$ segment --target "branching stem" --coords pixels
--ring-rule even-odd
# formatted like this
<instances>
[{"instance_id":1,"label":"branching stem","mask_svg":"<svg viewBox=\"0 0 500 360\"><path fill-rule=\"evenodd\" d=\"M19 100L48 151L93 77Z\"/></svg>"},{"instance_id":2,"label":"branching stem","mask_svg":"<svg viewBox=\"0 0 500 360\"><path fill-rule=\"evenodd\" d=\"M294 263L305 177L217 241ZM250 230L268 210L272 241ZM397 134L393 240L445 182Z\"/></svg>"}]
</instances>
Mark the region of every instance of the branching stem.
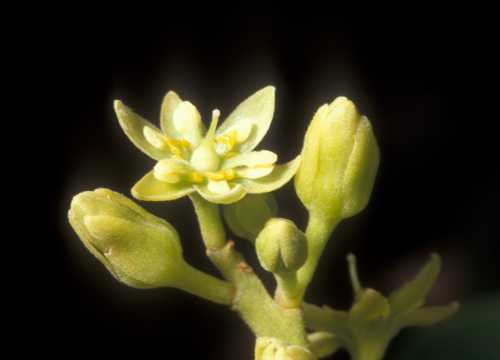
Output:
<instances>
[{"instance_id":1,"label":"branching stem","mask_svg":"<svg viewBox=\"0 0 500 360\"><path fill-rule=\"evenodd\" d=\"M305 346L308 344L303 321L301 308L286 309L275 302L270 296L260 280L238 251L237 252L232 241L226 242L224 228L220 216L218 206L209 203L196 194L191 197L200 226L201 232L207 251L207 255L223 276L227 280L235 286L236 292L232 306L233 310L239 313L242 318L252 330L257 337L273 337L290 344Z\"/></svg>"}]
</instances>

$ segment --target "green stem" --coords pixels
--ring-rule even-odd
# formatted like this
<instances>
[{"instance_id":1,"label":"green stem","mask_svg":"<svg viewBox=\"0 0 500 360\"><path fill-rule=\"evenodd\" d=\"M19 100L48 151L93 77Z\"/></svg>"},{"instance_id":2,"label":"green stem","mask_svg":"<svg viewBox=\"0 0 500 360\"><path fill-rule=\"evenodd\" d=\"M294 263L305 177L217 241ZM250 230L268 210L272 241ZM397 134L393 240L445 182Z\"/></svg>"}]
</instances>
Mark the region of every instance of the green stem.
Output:
<instances>
[{"instance_id":1,"label":"green stem","mask_svg":"<svg viewBox=\"0 0 500 360\"><path fill-rule=\"evenodd\" d=\"M208 256L219 269L222 273L224 277L236 286L236 295L232 304L232 308L239 313L242 318L252 330L257 337L270 337L278 339L286 343L296 345L307 346L307 342L301 308L288 309L281 306L274 301L270 296L260 280L256 275L251 267L247 264L243 258L234 248L234 242L228 242L226 246L222 249L210 250L207 251Z\"/></svg>"},{"instance_id":2,"label":"green stem","mask_svg":"<svg viewBox=\"0 0 500 360\"><path fill-rule=\"evenodd\" d=\"M320 217L312 213L310 213L308 225L306 231L306 235L308 247L308 257L306 263L301 267L297 273L298 283L298 287L300 290L300 294L299 298L302 299L308 286L312 279L323 251L331 234L338 223L338 221L330 222L332 221L325 221Z\"/></svg>"},{"instance_id":3,"label":"green stem","mask_svg":"<svg viewBox=\"0 0 500 360\"><path fill-rule=\"evenodd\" d=\"M294 308L300 306L300 299L296 298L301 294L298 287L297 274L294 270L293 272L287 272L278 274L274 274L277 283L277 287L275 293L275 299L277 303L286 308Z\"/></svg>"},{"instance_id":4,"label":"green stem","mask_svg":"<svg viewBox=\"0 0 500 360\"><path fill-rule=\"evenodd\" d=\"M243 258L235 249L232 241L226 242L224 229L217 205L212 204L197 195L190 196L193 203L209 258L227 280L235 286L236 292L232 304L232 308L239 313L242 318L249 326L257 337L273 337L290 344L307 346L307 342L301 309L286 309L274 302L260 280Z\"/></svg>"},{"instance_id":5,"label":"green stem","mask_svg":"<svg viewBox=\"0 0 500 360\"><path fill-rule=\"evenodd\" d=\"M199 194L189 195L194 206L203 240L207 249L221 249L226 243L224 227L220 218L219 208L218 205L211 203L205 200Z\"/></svg>"},{"instance_id":6,"label":"green stem","mask_svg":"<svg viewBox=\"0 0 500 360\"><path fill-rule=\"evenodd\" d=\"M193 267L186 263L186 265L182 272L182 277L178 282L176 287L189 293L213 302L224 305L229 305L233 303L235 292L234 286L228 282L219 279L203 272Z\"/></svg>"}]
</instances>

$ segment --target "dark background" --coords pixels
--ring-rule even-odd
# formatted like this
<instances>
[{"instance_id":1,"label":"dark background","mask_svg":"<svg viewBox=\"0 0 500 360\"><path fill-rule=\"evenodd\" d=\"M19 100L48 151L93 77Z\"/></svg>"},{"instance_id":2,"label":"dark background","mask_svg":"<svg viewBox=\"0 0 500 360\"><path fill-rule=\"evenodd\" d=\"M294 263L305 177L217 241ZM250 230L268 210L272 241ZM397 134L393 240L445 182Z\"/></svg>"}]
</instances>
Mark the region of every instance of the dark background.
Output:
<instances>
[{"instance_id":1,"label":"dark background","mask_svg":"<svg viewBox=\"0 0 500 360\"><path fill-rule=\"evenodd\" d=\"M168 348L184 349L184 359L252 359L253 337L239 319L224 308L172 289L136 290L121 285L85 250L65 219L73 194L103 186L128 195L130 187L154 164L122 134L112 110L112 99L119 98L148 119L157 123L162 96L171 88L196 105L206 120L212 108L220 108L223 117L250 94L270 83L278 88L274 123L260 147L276 151L284 162L300 151L304 132L312 115L320 105L340 95L349 96L372 121L383 157L370 205L363 213L340 224L329 244L307 298L312 302L346 308L351 300L344 257L349 251L358 255L363 283L387 293L416 272L434 250L443 255L443 272L429 301L435 304L461 300L471 322L466 325L460 316L444 325L421 332L410 329L393 343L386 359L411 358L407 352L429 359L444 359L455 351L454 359L475 358L476 351L485 351L481 358L488 359L487 346L499 348L491 339L498 334L500 257L495 247L499 239L496 223L500 199L494 90L490 90L494 67L491 55L495 44L485 13L407 7L399 9L397 14L337 16L328 8L318 8L315 15L286 16L278 9L261 16L243 16L243 8L225 13L207 14L173 10L155 13L83 11L77 16L63 16L46 23L41 41L32 45L40 72L48 76L39 96L46 96L52 124L41 126L48 163L32 165L40 172L50 210L42 215L50 251L46 253L44 281L37 282L31 291L40 298L41 325L50 324L51 336L68 335L90 339L89 344L99 344L114 335L159 336L169 358ZM170 203L142 203L148 210L169 220L181 234L186 260L204 270L216 273L205 257L190 203L185 199ZM307 216L290 184L277 193L280 206L279 216L291 217L303 226ZM498 322L491 321L489 330L475 314L476 307L496 295L492 308ZM250 246L240 240L237 245L254 261ZM480 319L494 319L490 313Z\"/></svg>"}]
</instances>

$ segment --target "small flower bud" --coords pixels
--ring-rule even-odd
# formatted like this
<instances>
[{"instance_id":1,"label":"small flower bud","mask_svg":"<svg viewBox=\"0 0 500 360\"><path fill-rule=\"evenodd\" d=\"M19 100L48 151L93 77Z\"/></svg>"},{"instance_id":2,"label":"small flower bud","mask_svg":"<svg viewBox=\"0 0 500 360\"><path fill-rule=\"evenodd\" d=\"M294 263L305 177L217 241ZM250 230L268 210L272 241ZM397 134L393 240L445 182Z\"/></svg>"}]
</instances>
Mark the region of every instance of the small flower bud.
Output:
<instances>
[{"instance_id":1,"label":"small flower bud","mask_svg":"<svg viewBox=\"0 0 500 360\"><path fill-rule=\"evenodd\" d=\"M379 150L368 118L359 114L354 104L345 97L339 97L330 104L326 104L319 108L312 120L307 130L302 151L302 162L295 178L295 186L297 194L307 209L328 220L333 219L345 218L355 215L366 207L371 193L379 162Z\"/></svg>"},{"instance_id":2,"label":"small flower bud","mask_svg":"<svg viewBox=\"0 0 500 360\"><path fill-rule=\"evenodd\" d=\"M270 272L277 273L289 272L298 270L305 262L307 258L307 243L306 238L303 232L299 230L293 222L287 219L279 218L271 218L265 225L256 240L256 249L258 258L263 268Z\"/></svg>"},{"instance_id":3,"label":"small flower bud","mask_svg":"<svg viewBox=\"0 0 500 360\"><path fill-rule=\"evenodd\" d=\"M165 286L175 286L186 265L182 257L182 250L177 232L169 223L149 213L129 199L118 193L105 189L98 189L81 193L74 197L68 214L70 223L86 247L98 260L102 262L115 278L129 286L139 288L149 288Z\"/></svg>"},{"instance_id":4,"label":"small flower bud","mask_svg":"<svg viewBox=\"0 0 500 360\"><path fill-rule=\"evenodd\" d=\"M231 230L235 235L253 242L268 220L277 214L277 204L274 196L270 193L265 193L263 194L249 194L241 200L235 203L225 206L223 210L224 219Z\"/></svg>"},{"instance_id":5,"label":"small flower bud","mask_svg":"<svg viewBox=\"0 0 500 360\"><path fill-rule=\"evenodd\" d=\"M289 345L277 339L268 337L261 337L257 339L255 349L255 360L315 360L316 358L311 351L304 347L296 345Z\"/></svg>"}]
</instances>

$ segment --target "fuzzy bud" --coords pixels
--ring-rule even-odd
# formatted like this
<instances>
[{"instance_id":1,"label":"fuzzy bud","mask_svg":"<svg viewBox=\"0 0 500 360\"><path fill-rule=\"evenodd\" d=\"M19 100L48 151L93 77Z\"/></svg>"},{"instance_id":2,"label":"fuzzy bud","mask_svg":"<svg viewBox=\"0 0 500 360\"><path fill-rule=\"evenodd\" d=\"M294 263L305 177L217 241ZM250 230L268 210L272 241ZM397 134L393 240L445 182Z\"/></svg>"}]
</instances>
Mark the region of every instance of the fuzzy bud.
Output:
<instances>
[{"instance_id":1,"label":"fuzzy bud","mask_svg":"<svg viewBox=\"0 0 500 360\"><path fill-rule=\"evenodd\" d=\"M330 104L326 104L319 108L312 120L307 130L302 151L302 162L295 178L295 186L297 194L307 209L326 220L341 219L355 215L365 208L369 200L377 171L379 162L379 149L368 118L360 115L353 103L345 97L338 97Z\"/></svg>"},{"instance_id":2,"label":"fuzzy bud","mask_svg":"<svg viewBox=\"0 0 500 360\"><path fill-rule=\"evenodd\" d=\"M307 258L307 242L304 233L298 229L296 225L290 220L281 218L272 218L266 224L256 239L256 249L258 258L263 268L270 272L277 273L296 271L304 264Z\"/></svg>"},{"instance_id":3,"label":"fuzzy bud","mask_svg":"<svg viewBox=\"0 0 500 360\"><path fill-rule=\"evenodd\" d=\"M70 223L86 247L98 260L102 262L115 278L129 286L137 288L151 288L165 286L174 286L177 282L186 266L182 256L182 250L177 232L169 223L149 213L131 200L120 194L107 189L98 189L81 193L73 198L68 215Z\"/></svg>"}]
</instances>

